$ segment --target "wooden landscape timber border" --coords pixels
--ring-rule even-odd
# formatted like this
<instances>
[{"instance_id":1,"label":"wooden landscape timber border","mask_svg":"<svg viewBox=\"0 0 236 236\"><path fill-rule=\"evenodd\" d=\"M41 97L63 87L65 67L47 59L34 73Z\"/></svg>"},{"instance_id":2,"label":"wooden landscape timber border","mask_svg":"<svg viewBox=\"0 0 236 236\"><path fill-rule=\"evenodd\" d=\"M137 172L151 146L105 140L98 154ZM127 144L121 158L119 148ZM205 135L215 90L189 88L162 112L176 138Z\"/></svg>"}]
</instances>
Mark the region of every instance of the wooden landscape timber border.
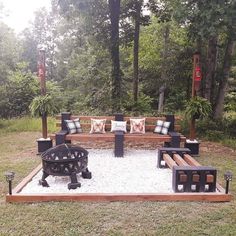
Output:
<instances>
[{"instance_id":1,"label":"wooden landscape timber border","mask_svg":"<svg viewBox=\"0 0 236 236\"><path fill-rule=\"evenodd\" d=\"M61 201L69 202L74 201L87 201L91 202L108 201L112 202L113 201L167 201L193 201L216 202L230 202L234 197L230 194L225 194L225 189L218 184L217 183L217 187L218 193L155 193L135 193L109 194L105 193L77 194L20 194L20 192L32 179L41 169L42 165L40 164L26 177L14 188L11 195L7 194L6 197L6 202L11 203L16 202L29 203L38 202Z\"/></svg>"}]
</instances>

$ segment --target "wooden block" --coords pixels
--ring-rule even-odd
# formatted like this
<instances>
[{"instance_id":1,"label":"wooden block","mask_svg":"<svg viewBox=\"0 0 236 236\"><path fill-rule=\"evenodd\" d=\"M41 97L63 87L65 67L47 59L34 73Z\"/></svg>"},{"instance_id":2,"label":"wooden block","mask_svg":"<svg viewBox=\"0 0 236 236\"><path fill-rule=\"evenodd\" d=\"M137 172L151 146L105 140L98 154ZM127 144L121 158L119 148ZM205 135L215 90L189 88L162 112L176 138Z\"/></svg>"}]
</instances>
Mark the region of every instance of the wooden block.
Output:
<instances>
[{"instance_id":1,"label":"wooden block","mask_svg":"<svg viewBox=\"0 0 236 236\"><path fill-rule=\"evenodd\" d=\"M195 182L199 182L200 181L200 177L199 174L193 174L192 177L192 181Z\"/></svg>"},{"instance_id":2,"label":"wooden block","mask_svg":"<svg viewBox=\"0 0 236 236\"><path fill-rule=\"evenodd\" d=\"M167 165L168 165L170 169L173 169L173 166L177 166L176 162L167 154L163 154L163 159Z\"/></svg>"},{"instance_id":3,"label":"wooden block","mask_svg":"<svg viewBox=\"0 0 236 236\"><path fill-rule=\"evenodd\" d=\"M206 176L206 182L209 183L213 183L214 181L214 176L209 174Z\"/></svg>"},{"instance_id":4,"label":"wooden block","mask_svg":"<svg viewBox=\"0 0 236 236\"><path fill-rule=\"evenodd\" d=\"M186 183L187 181L187 176L188 175L184 174L184 171L183 173L179 175L179 181L182 183Z\"/></svg>"},{"instance_id":5,"label":"wooden block","mask_svg":"<svg viewBox=\"0 0 236 236\"><path fill-rule=\"evenodd\" d=\"M191 166L201 166L201 164L196 161L193 157L188 154L184 154L184 157L183 157L186 162Z\"/></svg>"},{"instance_id":6,"label":"wooden block","mask_svg":"<svg viewBox=\"0 0 236 236\"><path fill-rule=\"evenodd\" d=\"M173 154L173 158L176 163L180 166L189 166L189 165L181 156L177 154Z\"/></svg>"}]
</instances>

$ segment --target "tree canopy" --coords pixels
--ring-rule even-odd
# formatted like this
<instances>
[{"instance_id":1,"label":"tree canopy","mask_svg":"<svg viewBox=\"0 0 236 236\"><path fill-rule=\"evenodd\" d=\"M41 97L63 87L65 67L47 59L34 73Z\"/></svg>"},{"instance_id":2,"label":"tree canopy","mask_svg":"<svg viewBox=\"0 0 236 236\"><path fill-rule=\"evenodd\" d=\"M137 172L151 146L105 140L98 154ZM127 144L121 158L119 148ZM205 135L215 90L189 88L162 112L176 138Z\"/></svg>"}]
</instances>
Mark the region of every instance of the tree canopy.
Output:
<instances>
[{"instance_id":1,"label":"tree canopy","mask_svg":"<svg viewBox=\"0 0 236 236\"><path fill-rule=\"evenodd\" d=\"M108 0L51 0L52 7L50 12L43 8L38 10L35 14L35 18L31 25L22 31L20 35L15 35L13 30L0 21L0 89L1 93L0 112L0 117L11 117L29 114L29 104L40 92L37 76L38 47L43 44L46 48L46 61L48 90L57 101L61 110L84 113L111 113L120 111L138 113L155 113L161 107L163 112L175 112L183 110L185 102L191 97L192 69L192 58L195 51L200 52L200 65L202 69L202 80L199 95L207 99L212 105L212 117L221 119L225 110L235 110L236 78L236 57L235 53L236 25L236 2L231 0L210 1L198 0ZM1 8L0 15L4 13L4 8Z\"/></svg>"}]
</instances>

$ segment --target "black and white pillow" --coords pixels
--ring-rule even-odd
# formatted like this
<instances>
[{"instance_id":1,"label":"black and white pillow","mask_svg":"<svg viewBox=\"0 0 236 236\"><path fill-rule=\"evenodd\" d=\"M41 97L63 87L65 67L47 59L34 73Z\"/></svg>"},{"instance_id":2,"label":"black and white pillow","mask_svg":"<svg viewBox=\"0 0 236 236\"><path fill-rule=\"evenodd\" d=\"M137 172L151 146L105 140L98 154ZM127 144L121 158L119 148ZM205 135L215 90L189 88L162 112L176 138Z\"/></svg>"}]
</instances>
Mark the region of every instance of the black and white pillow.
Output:
<instances>
[{"instance_id":1,"label":"black and white pillow","mask_svg":"<svg viewBox=\"0 0 236 236\"><path fill-rule=\"evenodd\" d=\"M77 133L81 133L82 131L80 121L78 117L77 119L73 120L65 120L66 125L69 133L72 134Z\"/></svg>"},{"instance_id":2,"label":"black and white pillow","mask_svg":"<svg viewBox=\"0 0 236 236\"><path fill-rule=\"evenodd\" d=\"M168 132L168 128L169 130L170 124L172 122L161 121L163 120L157 120L156 126L154 130L154 133L165 134L169 133Z\"/></svg>"}]
</instances>

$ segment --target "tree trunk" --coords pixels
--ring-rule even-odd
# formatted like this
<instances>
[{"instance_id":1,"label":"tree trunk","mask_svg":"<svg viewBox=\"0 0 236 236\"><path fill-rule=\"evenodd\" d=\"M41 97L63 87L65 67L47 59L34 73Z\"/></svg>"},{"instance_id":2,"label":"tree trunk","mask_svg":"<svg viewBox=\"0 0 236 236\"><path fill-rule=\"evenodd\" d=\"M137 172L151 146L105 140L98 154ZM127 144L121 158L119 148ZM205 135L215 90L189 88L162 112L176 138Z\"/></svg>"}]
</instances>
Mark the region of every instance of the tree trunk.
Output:
<instances>
[{"instance_id":1,"label":"tree trunk","mask_svg":"<svg viewBox=\"0 0 236 236\"><path fill-rule=\"evenodd\" d=\"M223 74L222 79L221 79L219 84L218 95L216 99L216 104L214 112L214 119L218 119L223 117L224 103L225 96L228 86L228 82L229 74L231 66L232 57L235 45L235 42L232 33L231 33L228 39L228 40L225 53L223 67Z\"/></svg>"},{"instance_id":2,"label":"tree trunk","mask_svg":"<svg viewBox=\"0 0 236 236\"><path fill-rule=\"evenodd\" d=\"M119 49L119 26L120 6L120 0L109 0L110 19L111 23L111 50L112 70L112 97L113 111L117 113L120 109L121 97L121 77L120 70Z\"/></svg>"},{"instance_id":3,"label":"tree trunk","mask_svg":"<svg viewBox=\"0 0 236 236\"><path fill-rule=\"evenodd\" d=\"M217 50L217 40L218 42L217 36L214 36L209 39L208 44L207 62L206 69L207 67L206 73L205 86L205 90L204 97L209 101L212 103L213 99L213 93L212 95L214 81L215 77L216 66Z\"/></svg>"},{"instance_id":4,"label":"tree trunk","mask_svg":"<svg viewBox=\"0 0 236 236\"><path fill-rule=\"evenodd\" d=\"M166 87L167 75L167 59L168 55L169 41L170 28L168 24L166 24L164 30L164 36L163 34L164 40L163 50L162 59L161 77L161 78L163 82L163 85L160 87L159 92L158 112L163 112L164 106L164 96Z\"/></svg>"},{"instance_id":5,"label":"tree trunk","mask_svg":"<svg viewBox=\"0 0 236 236\"><path fill-rule=\"evenodd\" d=\"M158 108L158 112L163 112L164 108L164 93L166 88L165 84L161 86L159 90L159 97Z\"/></svg>"},{"instance_id":6,"label":"tree trunk","mask_svg":"<svg viewBox=\"0 0 236 236\"><path fill-rule=\"evenodd\" d=\"M140 25L140 21L141 7L142 3L138 1L137 0L135 10L136 8L135 23L134 39L133 56L133 98L135 103L137 103L138 99L138 94L139 76L139 41Z\"/></svg>"}]
</instances>

